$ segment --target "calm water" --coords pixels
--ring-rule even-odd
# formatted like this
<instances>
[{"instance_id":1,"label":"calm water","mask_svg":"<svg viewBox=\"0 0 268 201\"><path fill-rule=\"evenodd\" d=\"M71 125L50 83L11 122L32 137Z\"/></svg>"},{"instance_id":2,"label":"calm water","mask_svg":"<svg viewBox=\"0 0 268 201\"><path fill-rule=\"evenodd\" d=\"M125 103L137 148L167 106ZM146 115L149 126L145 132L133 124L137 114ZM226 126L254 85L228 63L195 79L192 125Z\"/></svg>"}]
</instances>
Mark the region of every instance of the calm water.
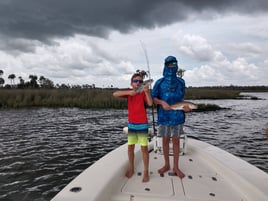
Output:
<instances>
[{"instance_id":1,"label":"calm water","mask_svg":"<svg viewBox=\"0 0 268 201\"><path fill-rule=\"evenodd\" d=\"M127 123L127 110L95 110L71 109L62 108L58 109L52 109L42 108L40 109L0 110L0 201L48 201L78 174L105 154L126 142L126 136L122 133L122 129ZM188 135L192 135L212 144L222 148L240 157L268 173L268 141L265 134L265 129L268 128L268 93L259 93L254 95L264 100L207 100L193 101L196 103L209 103L216 104L230 109L213 112L201 113L188 113L186 118L185 131ZM149 113L151 120L151 113Z\"/></svg>"}]
</instances>

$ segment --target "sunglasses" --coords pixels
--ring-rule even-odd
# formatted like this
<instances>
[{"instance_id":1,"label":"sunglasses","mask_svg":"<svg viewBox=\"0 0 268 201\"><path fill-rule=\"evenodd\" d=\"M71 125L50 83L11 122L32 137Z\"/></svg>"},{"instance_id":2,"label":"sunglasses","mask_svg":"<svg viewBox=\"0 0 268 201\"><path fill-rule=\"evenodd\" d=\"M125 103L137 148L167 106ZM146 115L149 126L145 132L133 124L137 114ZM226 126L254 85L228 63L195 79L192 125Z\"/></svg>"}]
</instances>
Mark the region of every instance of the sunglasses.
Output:
<instances>
[{"instance_id":1,"label":"sunglasses","mask_svg":"<svg viewBox=\"0 0 268 201\"><path fill-rule=\"evenodd\" d=\"M177 65L177 62L175 61L171 62L167 62L166 65Z\"/></svg>"},{"instance_id":2,"label":"sunglasses","mask_svg":"<svg viewBox=\"0 0 268 201\"><path fill-rule=\"evenodd\" d=\"M132 82L136 83L140 82L138 83L143 83L143 80L134 79Z\"/></svg>"}]
</instances>

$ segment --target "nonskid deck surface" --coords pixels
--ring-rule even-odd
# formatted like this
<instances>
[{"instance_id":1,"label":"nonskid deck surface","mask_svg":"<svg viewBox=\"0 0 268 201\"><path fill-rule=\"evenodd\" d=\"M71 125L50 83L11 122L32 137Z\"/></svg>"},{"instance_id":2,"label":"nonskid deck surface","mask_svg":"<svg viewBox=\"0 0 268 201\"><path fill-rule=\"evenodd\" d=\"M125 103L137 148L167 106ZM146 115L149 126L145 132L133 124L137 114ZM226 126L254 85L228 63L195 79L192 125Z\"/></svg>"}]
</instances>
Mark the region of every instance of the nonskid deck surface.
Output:
<instances>
[{"instance_id":1,"label":"nonskid deck surface","mask_svg":"<svg viewBox=\"0 0 268 201\"><path fill-rule=\"evenodd\" d=\"M158 172L158 169L162 167L164 163L163 156L157 153L151 152L150 155L150 181L146 183L142 183L143 164L141 160L137 166L136 171L134 176L126 181L122 188L121 193L130 195L135 200L147 198L147 199L151 198L163 200L163 198L170 200L239 200L239 201L243 200L242 195L234 190L230 183L226 180L212 168L210 168L210 164L200 158L198 154L192 154L190 149L187 154L180 157L180 169L184 172L185 176L182 180L173 173L172 169L161 176ZM170 158L172 168L173 155Z\"/></svg>"}]
</instances>

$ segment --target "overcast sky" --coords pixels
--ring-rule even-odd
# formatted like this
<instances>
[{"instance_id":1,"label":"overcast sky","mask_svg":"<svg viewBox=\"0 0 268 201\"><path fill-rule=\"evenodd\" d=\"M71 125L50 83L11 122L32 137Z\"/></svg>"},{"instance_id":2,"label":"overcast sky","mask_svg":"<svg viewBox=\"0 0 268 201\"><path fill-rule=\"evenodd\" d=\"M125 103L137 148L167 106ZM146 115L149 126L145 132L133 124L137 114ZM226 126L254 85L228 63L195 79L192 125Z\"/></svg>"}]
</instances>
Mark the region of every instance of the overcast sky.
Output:
<instances>
[{"instance_id":1,"label":"overcast sky","mask_svg":"<svg viewBox=\"0 0 268 201\"><path fill-rule=\"evenodd\" d=\"M19 75L27 82L29 75L43 76L51 80L56 84L94 84L98 87L129 87L131 75L138 69L148 70L145 52L147 53L152 78L157 81L162 75L164 58L170 55L176 56L179 62L179 67L186 70L184 77L187 86L221 86L237 85L241 86L258 85L268 85L268 0L132 0L0 0L0 70L4 71L5 84L11 84L8 75L15 74L17 84Z\"/></svg>"}]
</instances>

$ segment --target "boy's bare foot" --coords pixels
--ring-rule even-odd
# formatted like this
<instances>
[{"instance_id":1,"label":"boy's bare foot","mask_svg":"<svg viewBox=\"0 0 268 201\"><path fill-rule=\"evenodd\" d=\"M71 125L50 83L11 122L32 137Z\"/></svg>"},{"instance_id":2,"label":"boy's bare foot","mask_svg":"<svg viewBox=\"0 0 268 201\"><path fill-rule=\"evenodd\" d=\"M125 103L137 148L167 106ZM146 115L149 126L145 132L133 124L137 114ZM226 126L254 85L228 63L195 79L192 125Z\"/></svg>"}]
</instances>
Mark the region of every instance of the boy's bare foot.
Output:
<instances>
[{"instance_id":1,"label":"boy's bare foot","mask_svg":"<svg viewBox=\"0 0 268 201\"><path fill-rule=\"evenodd\" d=\"M169 169L170 171L170 167L168 166L164 166L157 171L159 172L157 173L162 174L168 171Z\"/></svg>"},{"instance_id":2,"label":"boy's bare foot","mask_svg":"<svg viewBox=\"0 0 268 201\"><path fill-rule=\"evenodd\" d=\"M181 179L185 177L185 174L181 171L178 169L173 169L174 173L180 178L181 178Z\"/></svg>"},{"instance_id":3,"label":"boy's bare foot","mask_svg":"<svg viewBox=\"0 0 268 201\"><path fill-rule=\"evenodd\" d=\"M149 176L148 171L144 171L144 173L143 177L142 182L148 182L149 180Z\"/></svg>"},{"instance_id":4,"label":"boy's bare foot","mask_svg":"<svg viewBox=\"0 0 268 201\"><path fill-rule=\"evenodd\" d=\"M133 176L134 172L135 171L129 170L128 170L125 175L127 178L131 178Z\"/></svg>"}]
</instances>

